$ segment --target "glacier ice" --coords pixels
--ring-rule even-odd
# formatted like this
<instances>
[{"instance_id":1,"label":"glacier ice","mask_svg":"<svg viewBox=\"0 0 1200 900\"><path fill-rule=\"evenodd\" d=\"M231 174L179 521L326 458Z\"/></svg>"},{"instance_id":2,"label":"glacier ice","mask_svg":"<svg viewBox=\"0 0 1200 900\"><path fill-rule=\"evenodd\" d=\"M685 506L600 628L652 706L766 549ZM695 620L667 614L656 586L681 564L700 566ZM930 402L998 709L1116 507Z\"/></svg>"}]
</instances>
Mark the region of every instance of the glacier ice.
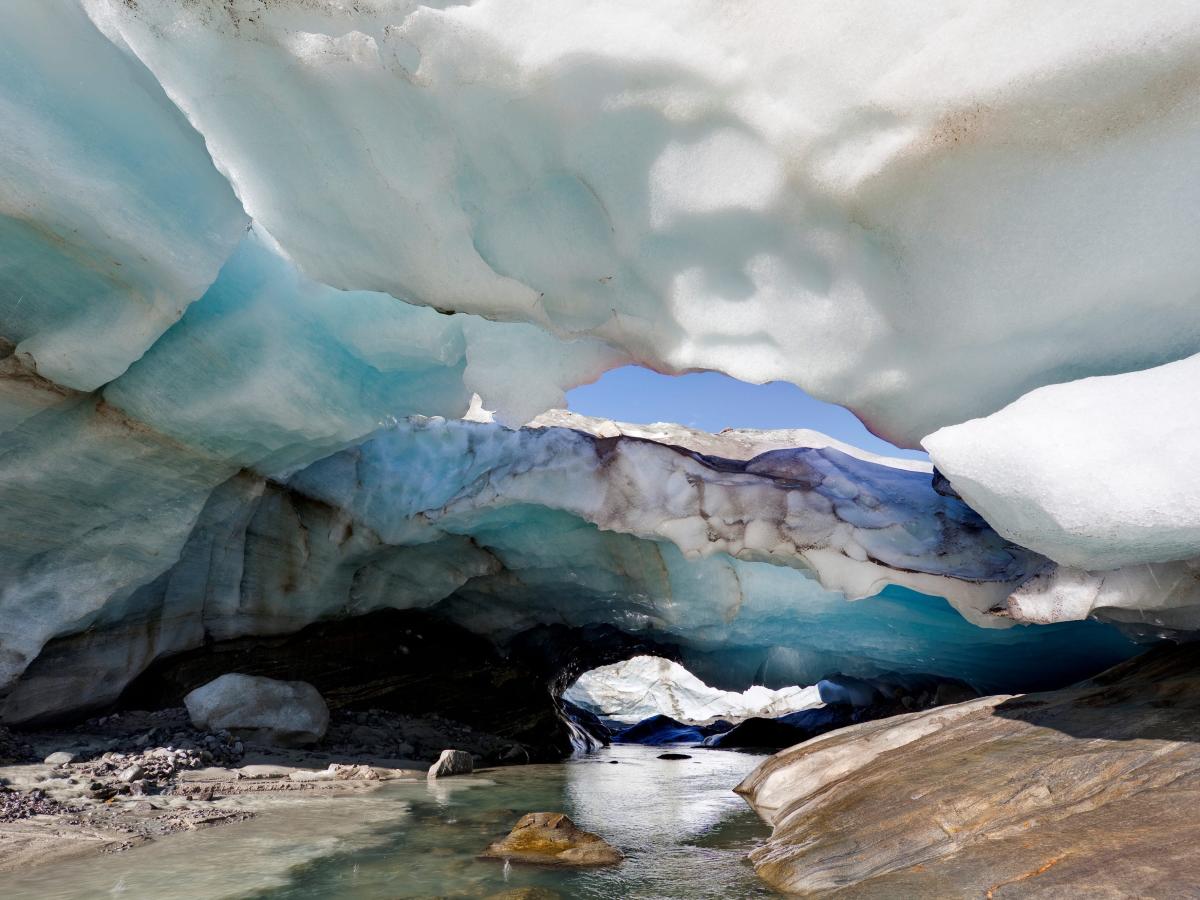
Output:
<instances>
[{"instance_id":1,"label":"glacier ice","mask_svg":"<svg viewBox=\"0 0 1200 900\"><path fill-rule=\"evenodd\" d=\"M1193 3L1069 2L1050 11L964 1L916 12L851 1L833 9L767 2L744 8L693 0L669 6L505 0L428 7L408 0L136 0L13 0L0 6L0 510L0 716L17 720L110 701L155 659L211 641L289 633L313 622L385 608L433 610L503 645L538 627L606 625L675 645L691 672L724 688L811 683L828 672L937 671L987 688L1120 656L1130 648L1100 626L1007 627L1101 617L1143 634L1200 629L1195 481L1200 259L1190 245L1200 223L1198 13ZM781 378L854 408L874 430L913 447L924 437L939 468L879 458L807 431L703 433L663 424L632 426L551 412L567 389L631 362L670 372L713 368L753 382Z\"/></svg>"},{"instance_id":2,"label":"glacier ice","mask_svg":"<svg viewBox=\"0 0 1200 900\"><path fill-rule=\"evenodd\" d=\"M562 337L594 336L659 370L717 369L748 381L787 380L854 409L875 431L909 447L940 426L987 414L1040 385L1149 367L1200 351L1199 261L1190 238L1200 226L1200 188L1190 163L1200 152L1200 97L1195 66L1200 11L1186 0L1141 5L1134 16L1124 0L1078 0L1033 12L1014 3L955 2L919 11L860 2L799 7L784 0L741 6L697 0L666 6L623 0L602 4L556 0L491 0L443 7L404 0L292 2L83 0L101 30L147 67L196 128L248 212L310 277L342 289L383 291L413 303L536 324Z\"/></svg>"},{"instance_id":3,"label":"glacier ice","mask_svg":"<svg viewBox=\"0 0 1200 900\"><path fill-rule=\"evenodd\" d=\"M104 389L105 399L132 417L184 443L270 474L310 462L375 431L381 424L415 414L463 415L474 392L503 418L524 421L547 407L564 402L560 384L591 379L613 363L615 352L594 340L561 343L534 326L517 323L490 323L473 316L448 316L377 293L338 291L305 278L279 252L270 236L255 227L246 235L203 298L124 375ZM535 369L511 365L515 354L540 361Z\"/></svg>"},{"instance_id":4,"label":"glacier ice","mask_svg":"<svg viewBox=\"0 0 1200 900\"><path fill-rule=\"evenodd\" d=\"M705 724L717 719L738 721L755 716L775 717L822 705L822 697L816 686L793 686L777 689L754 685L742 692L720 690L706 684L678 663L659 657L639 655L622 662L600 667L585 673L563 693L565 699L604 718L623 723L632 724L655 715L664 715L688 724Z\"/></svg>"},{"instance_id":5,"label":"glacier ice","mask_svg":"<svg viewBox=\"0 0 1200 900\"><path fill-rule=\"evenodd\" d=\"M1139 372L1080 380L1036 389L993 415L946 428L926 437L924 443L939 470L949 478L955 490L1001 534L1062 564L1087 569L1113 569L1123 566L1200 557L1200 462L1200 354L1187 359Z\"/></svg>"},{"instance_id":6,"label":"glacier ice","mask_svg":"<svg viewBox=\"0 0 1200 900\"><path fill-rule=\"evenodd\" d=\"M196 523L189 535L121 527L112 531L161 554L157 570L102 567L113 583L89 584L78 568L57 568L62 551L42 551L38 565L54 573L53 593L35 597L19 578L3 602L8 685L0 716L14 722L108 703L157 657L245 635L284 635L330 617L362 615L380 609L428 609L504 646L545 625L581 631L596 624L678 646L683 664L710 683L726 688L812 684L832 671L868 677L885 671L935 671L985 687L1073 674L1132 652L1133 646L1101 626L975 627L938 600L903 586L947 596L981 624L1005 624L982 613L1037 571L1043 559L1004 542L960 501L934 493L929 474L858 459L833 449L777 449L742 460L707 455L684 445L747 447L752 438L670 430L676 445L620 434L620 425L556 413L559 423L513 431L497 424L438 419L409 419L281 478L240 471L211 491L200 509L179 509L178 521ZM86 531L72 544L75 555L94 561L101 550ZM145 504L161 486L146 480L129 500ZM92 515L129 516L96 496ZM1013 671L1013 659L1039 659L1026 674ZM12 548L14 571L31 564Z\"/></svg>"},{"instance_id":7,"label":"glacier ice","mask_svg":"<svg viewBox=\"0 0 1200 900\"><path fill-rule=\"evenodd\" d=\"M931 457L959 494L1004 536L1057 562L1020 587L1006 603L1007 613L1022 621L1039 622L1078 619L1093 615L1154 629L1189 631L1200 627L1200 502L1200 409L1195 402L1200 381L1200 355L1143 371L1086 379L1038 388L993 415L938 430L924 440Z\"/></svg>"},{"instance_id":8,"label":"glacier ice","mask_svg":"<svg viewBox=\"0 0 1200 900\"><path fill-rule=\"evenodd\" d=\"M1021 585L1006 601L1005 612L1018 621L1038 623L1080 620L1090 616L1124 624L1129 631L1149 635L1200 631L1200 558L1165 563L1144 563L1111 570L1087 571L1067 566L1052 566Z\"/></svg>"},{"instance_id":9,"label":"glacier ice","mask_svg":"<svg viewBox=\"0 0 1200 900\"><path fill-rule=\"evenodd\" d=\"M90 391L113 379L138 357L206 290L248 221L229 184L214 167L202 140L147 70L107 41L73 0L13 0L0 7L0 199L0 336L26 371L71 389ZM0 391L0 419L32 414L42 407L35 395L9 379Z\"/></svg>"}]
</instances>

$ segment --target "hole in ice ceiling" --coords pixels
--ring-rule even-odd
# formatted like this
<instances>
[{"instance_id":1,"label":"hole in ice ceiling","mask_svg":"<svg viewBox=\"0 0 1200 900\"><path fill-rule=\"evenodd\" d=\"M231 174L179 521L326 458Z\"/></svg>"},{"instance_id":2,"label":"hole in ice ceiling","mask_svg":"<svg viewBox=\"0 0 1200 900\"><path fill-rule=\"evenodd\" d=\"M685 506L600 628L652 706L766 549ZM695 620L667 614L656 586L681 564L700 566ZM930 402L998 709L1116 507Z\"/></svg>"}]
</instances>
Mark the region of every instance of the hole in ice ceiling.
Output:
<instances>
[{"instance_id":1,"label":"hole in ice ceiling","mask_svg":"<svg viewBox=\"0 0 1200 900\"><path fill-rule=\"evenodd\" d=\"M563 694L563 698L600 717L622 725L630 725L656 715L665 715L687 724L707 724L720 718L735 723L754 716L776 716L820 705L822 701L816 687L795 685L775 690L756 685L741 692L723 690L707 684L679 663L658 656L638 655L624 661L596 668L582 674Z\"/></svg>"},{"instance_id":2,"label":"hole in ice ceiling","mask_svg":"<svg viewBox=\"0 0 1200 900\"><path fill-rule=\"evenodd\" d=\"M754 386L720 373L706 372L675 376L665 375L637 366L627 366L609 371L594 383L576 388L568 394L568 406L575 413L633 423L671 422L710 432L718 432L724 428L754 428L759 429L808 428L874 453L916 459L929 459L923 451L900 448L872 434L848 409L813 398L791 383L777 382Z\"/></svg>"}]
</instances>

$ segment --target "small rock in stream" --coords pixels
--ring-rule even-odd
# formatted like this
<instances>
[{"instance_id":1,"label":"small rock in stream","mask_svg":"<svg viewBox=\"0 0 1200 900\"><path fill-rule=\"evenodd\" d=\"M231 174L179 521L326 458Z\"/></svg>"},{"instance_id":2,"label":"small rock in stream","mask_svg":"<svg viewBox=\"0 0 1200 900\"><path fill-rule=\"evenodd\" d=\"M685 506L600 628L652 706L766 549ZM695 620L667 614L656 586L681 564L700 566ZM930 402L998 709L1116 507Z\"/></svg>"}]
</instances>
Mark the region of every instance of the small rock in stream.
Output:
<instances>
[{"instance_id":1,"label":"small rock in stream","mask_svg":"<svg viewBox=\"0 0 1200 900\"><path fill-rule=\"evenodd\" d=\"M566 814L539 812L524 815L505 838L493 842L481 853L480 858L512 861L510 862L570 867L583 867L615 864L623 860L623 854L598 835L580 830Z\"/></svg>"}]
</instances>

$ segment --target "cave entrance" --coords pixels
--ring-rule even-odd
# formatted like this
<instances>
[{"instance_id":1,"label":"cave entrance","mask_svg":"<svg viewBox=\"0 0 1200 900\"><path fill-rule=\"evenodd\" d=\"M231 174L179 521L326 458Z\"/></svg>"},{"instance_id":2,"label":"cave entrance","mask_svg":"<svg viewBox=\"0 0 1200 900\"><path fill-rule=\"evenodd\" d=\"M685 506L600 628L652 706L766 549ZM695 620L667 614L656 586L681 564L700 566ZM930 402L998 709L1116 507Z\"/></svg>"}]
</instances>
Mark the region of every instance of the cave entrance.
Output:
<instances>
[{"instance_id":1,"label":"cave entrance","mask_svg":"<svg viewBox=\"0 0 1200 900\"><path fill-rule=\"evenodd\" d=\"M773 689L756 684L740 692L712 687L676 661L655 655L639 655L614 663L584 671L563 693L563 700L584 713L596 718L615 742L654 744L683 743L706 743L720 747L722 736L749 720L774 721L808 710L818 710L825 706L819 686L794 685Z\"/></svg>"},{"instance_id":2,"label":"cave entrance","mask_svg":"<svg viewBox=\"0 0 1200 900\"><path fill-rule=\"evenodd\" d=\"M772 689L757 684L739 692L710 686L678 662L659 656L640 655L585 671L561 695L569 711L602 727L614 743L677 744L717 749L772 752L847 725L975 698L978 692L961 680L936 675L888 672L865 678L833 673L812 685L793 685Z\"/></svg>"}]
</instances>

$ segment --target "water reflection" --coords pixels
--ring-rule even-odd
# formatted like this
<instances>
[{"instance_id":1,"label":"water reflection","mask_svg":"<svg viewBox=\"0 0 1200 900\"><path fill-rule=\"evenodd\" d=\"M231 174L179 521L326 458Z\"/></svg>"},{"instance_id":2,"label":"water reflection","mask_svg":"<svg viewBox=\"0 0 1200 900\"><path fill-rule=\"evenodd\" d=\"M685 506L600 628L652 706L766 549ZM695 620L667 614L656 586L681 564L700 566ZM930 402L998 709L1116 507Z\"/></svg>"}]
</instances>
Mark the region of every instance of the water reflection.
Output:
<instances>
[{"instance_id":1,"label":"water reflection","mask_svg":"<svg viewBox=\"0 0 1200 900\"><path fill-rule=\"evenodd\" d=\"M67 900L111 894L126 900L253 898L257 900L372 900L444 897L485 898L515 888L538 887L566 898L589 900L694 900L776 896L760 884L743 857L768 832L731 789L761 758L721 751L694 751L690 760L666 761L655 759L661 748L620 746L560 765L517 767L429 783L387 786L374 794L336 800L274 798L255 821L165 839L118 855L62 865L20 878L0 876L0 897ZM611 868L571 872L477 860L476 853L528 811L565 811L580 827L599 833L627 854L624 863Z\"/></svg>"}]
</instances>

